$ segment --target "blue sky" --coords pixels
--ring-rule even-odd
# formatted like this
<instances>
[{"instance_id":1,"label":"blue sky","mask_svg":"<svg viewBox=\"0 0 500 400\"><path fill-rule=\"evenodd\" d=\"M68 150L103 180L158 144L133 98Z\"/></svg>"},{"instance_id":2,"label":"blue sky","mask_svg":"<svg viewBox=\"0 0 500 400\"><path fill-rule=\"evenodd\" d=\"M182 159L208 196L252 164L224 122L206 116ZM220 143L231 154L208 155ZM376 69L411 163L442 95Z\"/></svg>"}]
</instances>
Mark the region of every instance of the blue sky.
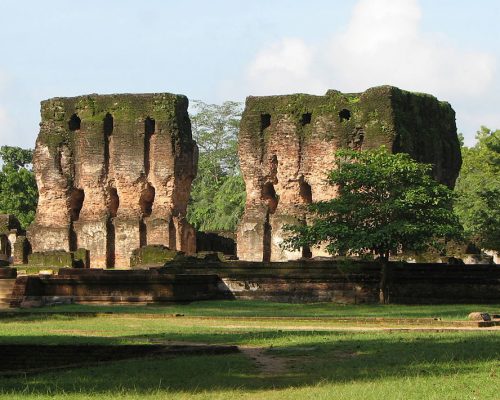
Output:
<instances>
[{"instance_id":1,"label":"blue sky","mask_svg":"<svg viewBox=\"0 0 500 400\"><path fill-rule=\"evenodd\" d=\"M218 103L227 100L243 101L246 96L300 92L321 94L330 88L348 92L361 91L378 84L392 84L405 89L431 93L450 102L456 111L459 131L464 133L468 144L473 144L475 131L482 125L500 129L500 82L499 73L500 51L500 0L259 0L248 1L228 0L163 0L88 0L84 1L52 0L1 0L0 7L0 143L33 148L38 130L40 101L46 98L94 93L163 92L183 93L192 99Z\"/></svg>"}]
</instances>

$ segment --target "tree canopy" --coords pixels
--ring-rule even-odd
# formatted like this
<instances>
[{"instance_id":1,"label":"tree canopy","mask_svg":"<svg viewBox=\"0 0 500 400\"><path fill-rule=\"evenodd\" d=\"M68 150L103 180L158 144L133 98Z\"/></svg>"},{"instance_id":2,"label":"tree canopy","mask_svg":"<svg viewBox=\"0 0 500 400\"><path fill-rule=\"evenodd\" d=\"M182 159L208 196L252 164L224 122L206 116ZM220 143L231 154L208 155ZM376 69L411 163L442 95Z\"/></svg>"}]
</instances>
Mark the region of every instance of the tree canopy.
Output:
<instances>
[{"instance_id":1,"label":"tree canopy","mask_svg":"<svg viewBox=\"0 0 500 400\"><path fill-rule=\"evenodd\" d=\"M472 147L462 146L463 165L456 186L457 198L455 202L455 209L468 237L480 247L493 250L500 251L500 130L493 131L483 126L476 134L477 143Z\"/></svg>"},{"instance_id":2,"label":"tree canopy","mask_svg":"<svg viewBox=\"0 0 500 400\"><path fill-rule=\"evenodd\" d=\"M309 208L314 218L309 226L301 225L288 227L292 237L285 241L285 248L296 249L305 246L325 244L328 252L332 254L361 254L372 252L378 255L381 260L388 260L390 254L394 254L402 249L407 250L421 251L438 242L436 239L461 237L461 227L452 209L452 191L431 177L432 165L417 163L404 153L391 154L384 148L359 152L348 150L340 150L336 152L336 163L328 175L329 183L338 187L338 196L330 200L311 203Z\"/></svg>"},{"instance_id":3,"label":"tree canopy","mask_svg":"<svg viewBox=\"0 0 500 400\"><path fill-rule=\"evenodd\" d=\"M240 103L234 102L225 102L221 105L207 104L200 101L194 101L194 113L190 116L192 125L193 138L197 141L199 151L198 174L192 186L190 203L188 209L188 220L200 231L222 230L234 231L243 212L245 200L245 186L239 170L237 147L238 132L242 109Z\"/></svg>"},{"instance_id":4,"label":"tree canopy","mask_svg":"<svg viewBox=\"0 0 500 400\"><path fill-rule=\"evenodd\" d=\"M35 178L31 167L33 151L24 149L18 147L2 146L0 149L0 156L3 164L0 173L0 213L11 214L15 215L18 219L25 229L34 219L38 197L38 193Z\"/></svg>"}]
</instances>

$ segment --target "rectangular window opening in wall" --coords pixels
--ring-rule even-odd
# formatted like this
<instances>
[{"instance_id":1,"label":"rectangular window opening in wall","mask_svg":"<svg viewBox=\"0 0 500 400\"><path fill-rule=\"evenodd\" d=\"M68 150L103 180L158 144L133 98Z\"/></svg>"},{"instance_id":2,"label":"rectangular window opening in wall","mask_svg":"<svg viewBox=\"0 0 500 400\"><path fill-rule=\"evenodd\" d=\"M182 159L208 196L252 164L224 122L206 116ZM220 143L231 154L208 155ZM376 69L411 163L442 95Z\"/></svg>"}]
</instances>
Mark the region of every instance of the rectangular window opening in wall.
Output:
<instances>
[{"instance_id":1,"label":"rectangular window opening in wall","mask_svg":"<svg viewBox=\"0 0 500 400\"><path fill-rule=\"evenodd\" d=\"M151 150L151 138L155 131L155 120L147 117L144 122L144 167L146 176L148 175L150 170Z\"/></svg>"},{"instance_id":2,"label":"rectangular window opening in wall","mask_svg":"<svg viewBox=\"0 0 500 400\"><path fill-rule=\"evenodd\" d=\"M111 217L107 219L107 223L106 230L107 228L106 242L106 268L115 268L115 241L116 236L115 231L114 221Z\"/></svg>"},{"instance_id":3,"label":"rectangular window opening in wall","mask_svg":"<svg viewBox=\"0 0 500 400\"><path fill-rule=\"evenodd\" d=\"M139 203L143 217L148 217L151 215L153 207L155 196L155 188L151 185L148 183L146 187L141 193Z\"/></svg>"},{"instance_id":4,"label":"rectangular window opening in wall","mask_svg":"<svg viewBox=\"0 0 500 400\"><path fill-rule=\"evenodd\" d=\"M311 123L312 115L311 113L306 113L302 115L301 120L301 125L304 126Z\"/></svg>"},{"instance_id":5,"label":"rectangular window opening in wall","mask_svg":"<svg viewBox=\"0 0 500 400\"><path fill-rule=\"evenodd\" d=\"M81 119L75 114L73 114L68 122L68 128L71 132L72 131L80 130L81 126Z\"/></svg>"},{"instance_id":6,"label":"rectangular window opening in wall","mask_svg":"<svg viewBox=\"0 0 500 400\"><path fill-rule=\"evenodd\" d=\"M271 260L272 250L271 246L272 238L272 228L270 223L269 222L269 214L268 212L263 228L263 238L262 236L263 244L263 252L262 257L263 255L262 261L265 262L270 262Z\"/></svg>"},{"instance_id":7,"label":"rectangular window opening in wall","mask_svg":"<svg viewBox=\"0 0 500 400\"><path fill-rule=\"evenodd\" d=\"M141 219L139 222L139 246L142 247L146 246L147 244L147 228L146 224L142 218Z\"/></svg>"},{"instance_id":8,"label":"rectangular window opening in wall","mask_svg":"<svg viewBox=\"0 0 500 400\"><path fill-rule=\"evenodd\" d=\"M84 190L76 188L71 191L70 200L70 212L71 220L74 221L78 221L80 216L80 213L83 207L85 196Z\"/></svg>"},{"instance_id":9,"label":"rectangular window opening in wall","mask_svg":"<svg viewBox=\"0 0 500 400\"><path fill-rule=\"evenodd\" d=\"M261 133L271 125L271 115L269 114L261 114Z\"/></svg>"},{"instance_id":10,"label":"rectangular window opening in wall","mask_svg":"<svg viewBox=\"0 0 500 400\"><path fill-rule=\"evenodd\" d=\"M118 212L119 206L119 197L116 188L110 187L112 188L108 188L108 209L110 217L112 218L116 217Z\"/></svg>"},{"instance_id":11,"label":"rectangular window opening in wall","mask_svg":"<svg viewBox=\"0 0 500 400\"><path fill-rule=\"evenodd\" d=\"M112 115L108 112L103 120L104 149L104 155L105 171L106 177L109 173L110 153L110 142L114 124Z\"/></svg>"},{"instance_id":12,"label":"rectangular window opening in wall","mask_svg":"<svg viewBox=\"0 0 500 400\"><path fill-rule=\"evenodd\" d=\"M176 230L175 225L173 219L170 219L169 224L169 247L172 251L173 250L177 249L176 236Z\"/></svg>"}]
</instances>

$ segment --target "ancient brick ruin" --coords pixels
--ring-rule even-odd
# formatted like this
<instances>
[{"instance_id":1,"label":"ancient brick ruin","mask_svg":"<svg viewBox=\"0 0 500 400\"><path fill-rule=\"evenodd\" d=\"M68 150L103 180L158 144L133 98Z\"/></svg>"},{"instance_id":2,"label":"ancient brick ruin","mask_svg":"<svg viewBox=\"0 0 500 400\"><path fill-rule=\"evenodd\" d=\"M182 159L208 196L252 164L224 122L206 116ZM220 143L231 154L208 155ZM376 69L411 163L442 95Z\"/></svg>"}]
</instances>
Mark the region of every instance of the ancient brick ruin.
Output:
<instances>
[{"instance_id":1,"label":"ancient brick ruin","mask_svg":"<svg viewBox=\"0 0 500 400\"><path fill-rule=\"evenodd\" d=\"M55 98L41 102L42 121L34 156L34 169L40 196L35 220L27 233L34 253L53 250L76 251L79 247L90 251L90 266L95 267L128 267L133 250L148 245L163 245L189 253L196 251L196 233L185 217L191 184L197 170L197 146L192 139L190 122L187 111L188 101L185 96L163 93L143 95L93 95L68 98Z\"/></svg>"},{"instance_id":2,"label":"ancient brick ruin","mask_svg":"<svg viewBox=\"0 0 500 400\"><path fill-rule=\"evenodd\" d=\"M30 250L28 241L26 239L25 232L17 218L13 215L7 214L0 214L0 266L12 264L22 264L27 261L27 254Z\"/></svg>"},{"instance_id":3,"label":"ancient brick ruin","mask_svg":"<svg viewBox=\"0 0 500 400\"><path fill-rule=\"evenodd\" d=\"M34 253L60 250L71 253L68 263L81 259L82 249L89 251L91 267L130 267L130 257L146 246L163 246L188 253L196 253L196 234L185 218L192 180L196 174L197 148L192 139L186 97L164 93L145 95L93 95L70 98L55 98L42 102L42 123L35 150L34 165L40 197L35 221L29 229L28 239ZM303 94L248 98L240 127L239 150L241 169L246 183L247 199L244 215L238 229L238 257L248 261L283 261L325 254L321 248L305 248L298 252L284 251L280 246L284 238L283 225L306 222L311 218L304 206L316 200L324 200L335 196L335 189L326 182L326 174L334 164L334 151L342 147L364 150L384 145L393 152L407 152L418 161L432 163L437 180L453 187L461 162L454 112L450 105L429 95L406 92L393 87L384 86L370 89L361 94L345 94L330 90L323 97Z\"/></svg>"},{"instance_id":4,"label":"ancient brick ruin","mask_svg":"<svg viewBox=\"0 0 500 400\"><path fill-rule=\"evenodd\" d=\"M337 91L329 91L323 96L299 94L282 96L248 97L240 126L239 147L240 165L246 185L247 198L245 212L238 230L238 255L240 259L251 261L281 261L324 254L321 248L306 248L299 252L284 251L280 247L284 237L283 224L307 223L308 216L303 206L313 201L324 200L335 196L335 188L328 185L325 179L328 171L334 164L334 151L342 146L360 150L374 148L384 145L393 152L408 152L416 161L434 164L434 178L452 188L458 175L461 163L460 148L457 136L454 111L448 103L439 101L431 95L412 93L388 86L370 88L362 94L344 94Z\"/></svg>"}]
</instances>

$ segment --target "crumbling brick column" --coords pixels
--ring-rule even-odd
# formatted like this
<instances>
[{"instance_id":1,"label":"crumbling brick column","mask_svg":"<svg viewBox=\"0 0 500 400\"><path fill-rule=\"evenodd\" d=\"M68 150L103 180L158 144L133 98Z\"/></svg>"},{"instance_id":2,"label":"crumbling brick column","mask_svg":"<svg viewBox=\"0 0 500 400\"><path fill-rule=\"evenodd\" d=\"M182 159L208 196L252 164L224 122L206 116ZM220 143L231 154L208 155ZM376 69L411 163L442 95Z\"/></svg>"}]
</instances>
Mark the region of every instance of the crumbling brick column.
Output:
<instances>
[{"instance_id":1,"label":"crumbling brick column","mask_svg":"<svg viewBox=\"0 0 500 400\"><path fill-rule=\"evenodd\" d=\"M185 219L191 184L197 169L197 147L191 136L191 127L187 111L188 101L185 96L165 93L139 95L93 95L68 98L54 98L41 102L42 122L35 149L34 166L40 196L35 220L28 233L33 252L56 250L74 251L79 247L90 251L91 267L128 267L133 250L146 245L157 244L192 253L196 248L194 230Z\"/></svg>"}]
</instances>

